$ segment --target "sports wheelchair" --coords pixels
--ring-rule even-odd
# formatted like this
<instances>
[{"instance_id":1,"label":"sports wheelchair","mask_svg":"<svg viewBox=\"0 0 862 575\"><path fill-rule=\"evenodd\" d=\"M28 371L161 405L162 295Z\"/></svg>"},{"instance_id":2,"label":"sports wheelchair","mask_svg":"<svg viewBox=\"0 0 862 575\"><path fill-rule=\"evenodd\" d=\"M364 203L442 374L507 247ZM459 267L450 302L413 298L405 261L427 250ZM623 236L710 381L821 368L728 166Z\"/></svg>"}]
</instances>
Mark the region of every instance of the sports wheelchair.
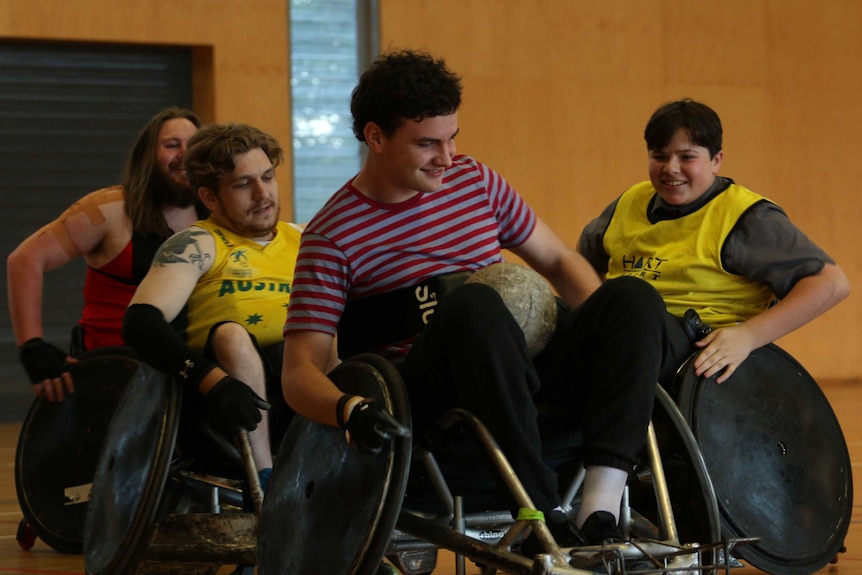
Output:
<instances>
[{"instance_id":1,"label":"sports wheelchair","mask_svg":"<svg viewBox=\"0 0 862 575\"><path fill-rule=\"evenodd\" d=\"M232 457L246 472L246 483L203 476L176 454L182 388L143 364L138 365L118 406L93 481L84 537L85 566L90 574L215 574L222 565L258 565L259 574L376 573L384 557L405 575L433 572L438 548L454 551L459 575L466 559L480 565L483 572L566 574L607 573L718 573L740 566L737 556L770 573L812 573L833 559L843 546L852 506L852 480L844 438L828 403L801 367L774 345L754 352L730 381L718 387L694 376L690 360L682 366L671 394L659 388L646 451L630 481L622 506L621 525L632 542L561 550L540 520L513 520L495 493L501 483L522 508L533 506L490 434L470 413L455 409L439 422L439 436L396 440L379 455L361 454L349 447L338 430L296 417L281 445L265 499L260 491L249 453ZM363 354L341 364L330 376L344 391L377 398L402 424L410 425L409 404L395 368L377 356ZM564 437L558 445L549 441L547 457L560 460L560 476L569 479L564 501L577 509L580 475L569 451L578 438ZM794 396L774 410L811 424L774 427L772 412L765 418L762 405L787 392ZM518 541L532 528L547 552L534 558L517 553ZM492 483L475 480L476 448L493 463ZM761 441L764 453L748 454Z\"/></svg>"},{"instance_id":2,"label":"sports wheelchair","mask_svg":"<svg viewBox=\"0 0 862 575\"><path fill-rule=\"evenodd\" d=\"M720 541L718 508L712 486L693 437L669 396L661 390L644 461L632 482L649 484L649 497L641 486L630 490L630 505L624 505L622 525L638 542L560 550L541 520L512 520L508 511L484 511L490 507L472 509L468 497L454 496L444 475L447 466L434 444L452 442L415 439L415 449L409 439L396 438L389 449L378 455L359 453L349 447L338 430L297 418L289 429L276 460L268 494L261 511L258 544L258 564L260 574L375 573L384 555L406 575L432 572L437 548L446 548L483 566L483 572L540 573L550 574L704 572L716 569L734 546L747 540ZM396 369L377 356L364 354L340 365L329 375L343 391L373 397L386 405L400 423L410 426L409 404ZM490 460L501 482L521 507L534 508L530 500L493 438L479 421L468 412L455 409L437 424L442 436L466 430ZM410 467L411 458L422 462L442 504L434 510L424 509L422 498L412 491ZM513 550L528 527L533 529L547 552L535 558L523 556ZM574 504L580 479L577 472L565 499ZM659 442L666 442L668 457L664 459ZM687 516L682 522L675 519L681 511ZM473 490L480 498L488 489Z\"/></svg>"},{"instance_id":3,"label":"sports wheelchair","mask_svg":"<svg viewBox=\"0 0 862 575\"><path fill-rule=\"evenodd\" d=\"M834 414L816 384L792 358L773 344L755 351L733 378L721 386L694 375L692 357L680 367L674 394L684 409L662 387L657 390L653 419L643 460L632 475L622 507L621 524L630 542L560 550L540 520L512 520L508 511L494 511L481 497L495 488L458 485L457 466L434 438L397 439L380 455L361 454L349 448L338 430L296 418L282 446L261 512L258 541L258 564L261 575L326 573L375 574L384 556L405 575L429 573L434 569L438 547L455 552L458 575L464 574L464 561L469 558L487 573L558 574L615 573L718 573L742 566L737 556L770 573L812 573L828 563L843 546L852 507L852 482L846 445ZM402 424L410 425L409 404L396 370L381 358L365 354L344 363L330 375L342 391L374 397L385 404ZM533 506L490 434L469 412L453 410L438 423L442 434L465 427L497 471L497 478L523 508ZM754 417L780 390L797 397L773 412L806 414L804 425L774 425L776 417ZM531 559L514 551L528 527L534 529L546 552ZM420 463L438 501L429 510L414 481ZM576 472L564 500L576 508L581 475ZM825 455L827 469L812 469L811 460ZM820 486L816 494L799 485ZM714 454L703 453L701 440Z\"/></svg>"},{"instance_id":4,"label":"sports wheelchair","mask_svg":"<svg viewBox=\"0 0 862 575\"><path fill-rule=\"evenodd\" d=\"M82 553L85 516L95 468L111 418L128 382L141 363L130 349L111 346L78 355L79 362L69 367L75 383L75 393L68 395L63 402L50 402L38 397L32 404L23 422L17 445L15 461L15 481L17 497L23 514L16 537L19 544L25 550L31 549L38 537L55 550L68 553Z\"/></svg>"},{"instance_id":5,"label":"sports wheelchair","mask_svg":"<svg viewBox=\"0 0 862 575\"><path fill-rule=\"evenodd\" d=\"M183 415L184 388L181 382L166 376L141 362L129 381L113 416L95 470L83 534L84 567L89 575L169 574L214 575L224 564L238 565L243 573L251 573L255 562L257 520L263 495L246 433L240 434L235 445L207 427L204 420ZM183 436L196 435L191 443L182 441Z\"/></svg>"},{"instance_id":6,"label":"sports wheelchair","mask_svg":"<svg viewBox=\"0 0 862 575\"><path fill-rule=\"evenodd\" d=\"M761 570L778 575L807 575L837 561L838 553L842 552L852 513L853 487L850 457L840 425L827 399L816 382L796 360L774 343L752 352L727 381L720 385L694 374L692 355L678 370L672 393L699 446L717 495L722 533L725 538L757 536L759 542L739 548L738 556Z\"/></svg>"}]
</instances>

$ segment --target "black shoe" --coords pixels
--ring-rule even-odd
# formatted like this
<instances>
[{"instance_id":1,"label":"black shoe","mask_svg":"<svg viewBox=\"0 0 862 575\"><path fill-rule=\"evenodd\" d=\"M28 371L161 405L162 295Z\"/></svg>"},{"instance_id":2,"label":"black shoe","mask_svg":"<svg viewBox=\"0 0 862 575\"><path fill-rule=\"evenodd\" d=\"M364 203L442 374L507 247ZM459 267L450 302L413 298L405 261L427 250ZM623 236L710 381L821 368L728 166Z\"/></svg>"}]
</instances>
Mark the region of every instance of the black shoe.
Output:
<instances>
[{"instance_id":1,"label":"black shoe","mask_svg":"<svg viewBox=\"0 0 862 575\"><path fill-rule=\"evenodd\" d=\"M546 514L545 519L546 525L560 548L567 548L584 545L584 543L573 522L562 511L556 510ZM533 532L521 543L521 555L532 558L541 553L546 553L538 539Z\"/></svg>"},{"instance_id":2,"label":"black shoe","mask_svg":"<svg viewBox=\"0 0 862 575\"><path fill-rule=\"evenodd\" d=\"M600 545L605 543L620 542L625 540L618 526L617 521L611 513L606 511L596 511L589 515L580 529L580 536L586 545Z\"/></svg>"}]
</instances>

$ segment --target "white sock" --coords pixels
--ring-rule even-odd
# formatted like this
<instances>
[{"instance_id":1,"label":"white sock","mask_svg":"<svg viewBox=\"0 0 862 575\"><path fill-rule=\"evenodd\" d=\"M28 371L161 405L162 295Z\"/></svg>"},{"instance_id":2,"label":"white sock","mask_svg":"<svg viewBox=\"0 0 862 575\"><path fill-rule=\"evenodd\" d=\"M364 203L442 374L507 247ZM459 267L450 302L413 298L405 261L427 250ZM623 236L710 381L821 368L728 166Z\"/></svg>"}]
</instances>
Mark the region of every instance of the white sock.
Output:
<instances>
[{"instance_id":1,"label":"white sock","mask_svg":"<svg viewBox=\"0 0 862 575\"><path fill-rule=\"evenodd\" d=\"M626 471L616 468L601 466L592 466L587 468L583 487L581 504L574 523L580 528L592 512L601 511L611 512L618 522L622 497L628 475Z\"/></svg>"}]
</instances>

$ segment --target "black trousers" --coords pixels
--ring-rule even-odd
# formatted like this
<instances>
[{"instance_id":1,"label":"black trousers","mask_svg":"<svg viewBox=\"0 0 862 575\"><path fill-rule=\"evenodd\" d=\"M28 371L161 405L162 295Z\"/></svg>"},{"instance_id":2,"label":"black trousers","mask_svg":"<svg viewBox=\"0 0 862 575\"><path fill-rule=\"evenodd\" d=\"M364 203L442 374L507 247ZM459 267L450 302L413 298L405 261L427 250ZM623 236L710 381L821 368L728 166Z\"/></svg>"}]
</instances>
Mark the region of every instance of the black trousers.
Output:
<instances>
[{"instance_id":1,"label":"black trousers","mask_svg":"<svg viewBox=\"0 0 862 575\"><path fill-rule=\"evenodd\" d=\"M537 402L549 402L564 411L571 427L582 430L584 464L610 466L631 471L645 442L663 351L665 305L656 291L643 280L625 277L606 282L577 309L564 311L551 342L533 361L529 358L523 333L493 288L478 284L466 284L448 293L400 367L411 402L415 438L421 437L445 411L460 406L477 416L493 434L537 508L546 512L560 504L556 473L543 462L540 432L537 422Z\"/></svg>"},{"instance_id":2,"label":"black trousers","mask_svg":"<svg viewBox=\"0 0 862 575\"><path fill-rule=\"evenodd\" d=\"M676 377L678 370L687 359L698 350L684 329L681 318L666 312L663 319L663 340L662 364L660 370L659 381L675 400L677 395L679 384Z\"/></svg>"}]
</instances>

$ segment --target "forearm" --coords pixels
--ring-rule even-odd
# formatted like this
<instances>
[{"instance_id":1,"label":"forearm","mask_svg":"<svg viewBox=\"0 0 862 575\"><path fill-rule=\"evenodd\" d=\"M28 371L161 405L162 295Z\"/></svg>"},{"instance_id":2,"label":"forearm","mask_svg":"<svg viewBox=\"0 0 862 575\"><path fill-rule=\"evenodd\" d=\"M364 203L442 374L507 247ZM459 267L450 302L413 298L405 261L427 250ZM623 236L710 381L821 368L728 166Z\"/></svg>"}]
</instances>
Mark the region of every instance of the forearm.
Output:
<instances>
[{"instance_id":1,"label":"forearm","mask_svg":"<svg viewBox=\"0 0 862 575\"><path fill-rule=\"evenodd\" d=\"M178 378L205 391L225 375L217 367L215 363L189 347L183 339L168 323L159 309L149 304L134 304L127 309L123 324L123 338L141 357L146 363L170 376Z\"/></svg>"},{"instance_id":2,"label":"forearm","mask_svg":"<svg viewBox=\"0 0 862 575\"><path fill-rule=\"evenodd\" d=\"M7 262L7 279L8 301L11 323L18 346L29 340L38 337L43 337L42 307L43 274L41 269L33 265L28 265L12 255Z\"/></svg>"},{"instance_id":3,"label":"forearm","mask_svg":"<svg viewBox=\"0 0 862 575\"><path fill-rule=\"evenodd\" d=\"M337 426L336 407L338 401L344 394L320 371L316 369L297 368L289 371L285 375L282 382L285 399L289 406L296 412L313 421L332 426Z\"/></svg>"},{"instance_id":4,"label":"forearm","mask_svg":"<svg viewBox=\"0 0 862 575\"><path fill-rule=\"evenodd\" d=\"M842 269L833 264L826 264L820 273L799 280L791 291L781 300L769 309L744 323L757 347L770 343L801 327L824 313L849 295L849 283Z\"/></svg>"},{"instance_id":5,"label":"forearm","mask_svg":"<svg viewBox=\"0 0 862 575\"><path fill-rule=\"evenodd\" d=\"M336 406L339 399L344 395L323 371L332 361L330 351L332 337L311 333L288 334L285 340L285 352L282 370L282 387L285 400L292 409L304 417L319 423L337 426ZM330 346L325 347L321 344L319 350L313 340L330 339Z\"/></svg>"},{"instance_id":6,"label":"forearm","mask_svg":"<svg viewBox=\"0 0 862 575\"><path fill-rule=\"evenodd\" d=\"M570 308L575 308L585 301L600 285L602 281L594 269L584 257L575 252L570 252L568 256L561 258L557 265L546 275L562 298Z\"/></svg>"}]
</instances>

